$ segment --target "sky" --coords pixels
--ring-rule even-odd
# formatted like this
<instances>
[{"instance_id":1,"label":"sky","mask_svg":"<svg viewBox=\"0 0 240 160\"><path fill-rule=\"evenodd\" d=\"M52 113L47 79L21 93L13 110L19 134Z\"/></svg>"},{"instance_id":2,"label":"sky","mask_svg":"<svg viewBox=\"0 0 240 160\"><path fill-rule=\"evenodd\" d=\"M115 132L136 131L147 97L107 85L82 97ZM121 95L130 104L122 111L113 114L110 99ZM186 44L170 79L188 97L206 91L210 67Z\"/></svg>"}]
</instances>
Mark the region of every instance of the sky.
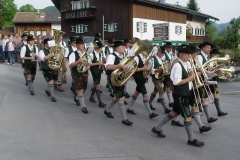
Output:
<instances>
[{"instance_id":1,"label":"sky","mask_svg":"<svg viewBox=\"0 0 240 160\"><path fill-rule=\"evenodd\" d=\"M240 3L240 1L238 0L197 0L198 4L200 8L201 13L207 14L217 18L221 21L217 21L216 23L225 23L229 22L232 18L238 18L240 15L239 9ZM29 4L33 5L36 9L42 9L48 6L53 6L53 4L51 0L44 0L40 1L36 0L15 0L15 5L16 3L18 8L22 6L22 5ZM187 6L186 5L189 0L165 0L166 3L175 4L177 3L175 2L179 2L179 5Z\"/></svg>"}]
</instances>

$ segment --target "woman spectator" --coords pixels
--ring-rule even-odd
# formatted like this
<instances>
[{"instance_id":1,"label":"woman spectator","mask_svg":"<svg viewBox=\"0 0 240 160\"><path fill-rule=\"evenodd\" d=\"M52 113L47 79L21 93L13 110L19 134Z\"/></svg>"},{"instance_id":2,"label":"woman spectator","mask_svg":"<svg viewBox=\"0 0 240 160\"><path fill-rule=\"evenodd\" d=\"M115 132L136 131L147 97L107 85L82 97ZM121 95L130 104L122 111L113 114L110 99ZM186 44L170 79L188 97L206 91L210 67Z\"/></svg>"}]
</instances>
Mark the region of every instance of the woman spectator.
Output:
<instances>
[{"instance_id":1,"label":"woman spectator","mask_svg":"<svg viewBox=\"0 0 240 160\"><path fill-rule=\"evenodd\" d=\"M6 43L5 51L9 52L8 53L8 65L9 65L11 60L13 66L14 64L15 66L14 61L15 63L14 54L14 49L16 46L17 45L13 42L13 38L11 35L9 38L9 42Z\"/></svg>"}]
</instances>

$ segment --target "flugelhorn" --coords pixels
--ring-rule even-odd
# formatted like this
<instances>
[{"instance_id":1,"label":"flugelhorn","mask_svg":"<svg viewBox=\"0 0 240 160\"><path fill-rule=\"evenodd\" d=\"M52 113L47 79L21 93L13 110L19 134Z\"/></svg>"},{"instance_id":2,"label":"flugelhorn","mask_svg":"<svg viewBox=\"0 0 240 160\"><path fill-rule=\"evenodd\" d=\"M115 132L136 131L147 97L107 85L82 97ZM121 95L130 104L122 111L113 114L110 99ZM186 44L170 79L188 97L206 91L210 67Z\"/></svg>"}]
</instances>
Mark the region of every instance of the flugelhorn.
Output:
<instances>
[{"instance_id":1,"label":"flugelhorn","mask_svg":"<svg viewBox=\"0 0 240 160\"><path fill-rule=\"evenodd\" d=\"M82 54L80 57L80 59L83 58L84 60L84 62L80 64L77 65L77 70L79 73L83 73L87 71L87 68L89 68L92 62L91 57L88 53L87 54L88 49L83 53Z\"/></svg>"}]
</instances>

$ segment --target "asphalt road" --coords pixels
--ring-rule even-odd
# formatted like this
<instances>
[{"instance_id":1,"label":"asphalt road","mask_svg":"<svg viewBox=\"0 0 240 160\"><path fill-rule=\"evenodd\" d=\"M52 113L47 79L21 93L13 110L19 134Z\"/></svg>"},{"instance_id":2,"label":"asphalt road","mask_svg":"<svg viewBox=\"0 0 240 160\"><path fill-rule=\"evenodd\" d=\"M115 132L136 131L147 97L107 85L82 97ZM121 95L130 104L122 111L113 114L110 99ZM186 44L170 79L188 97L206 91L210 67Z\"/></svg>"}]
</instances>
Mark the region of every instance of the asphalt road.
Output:
<instances>
[{"instance_id":1,"label":"asphalt road","mask_svg":"<svg viewBox=\"0 0 240 160\"><path fill-rule=\"evenodd\" d=\"M119 110L117 105L112 109L112 113L116 118L110 119L103 114L104 109L89 101L90 89L92 85L92 79L89 75L88 91L85 95L85 101L90 114L83 114L80 107L76 106L73 100L73 95L70 90L70 75L68 72L68 84L63 86L64 92L55 91L57 102L55 103L51 102L49 97L44 93L47 85L43 78L42 73L38 71L34 84L35 96L31 96L25 84L20 64L13 66L0 63L0 155L0 160L179 160L238 160L240 156L240 136L239 119L240 115L239 108L239 91L240 83L220 83L219 86L221 94L220 103L223 111L230 113L227 116L221 117L214 123L208 124L205 116L202 116L203 123L212 127L212 130L206 133L200 133L195 122L193 122L194 133L196 138L205 142L205 146L201 148L192 147L187 145L187 136L184 128L177 127L167 124L163 127L163 132L168 136L165 138L158 138L151 132L151 128L157 124L164 116L163 108L155 100L153 104L157 108L156 112L160 115L154 119L150 119L142 103L142 97L139 96L135 104L135 110L138 115L127 115L130 120L133 121L133 125L129 127L122 124ZM103 73L102 81L103 101L107 104L111 99L106 87L106 77ZM134 81L129 81L129 93L132 94L135 89L135 85ZM154 87L149 79L147 86L149 95ZM215 108L211 103L210 110L213 116L218 117ZM126 101L130 102L130 98Z\"/></svg>"}]
</instances>

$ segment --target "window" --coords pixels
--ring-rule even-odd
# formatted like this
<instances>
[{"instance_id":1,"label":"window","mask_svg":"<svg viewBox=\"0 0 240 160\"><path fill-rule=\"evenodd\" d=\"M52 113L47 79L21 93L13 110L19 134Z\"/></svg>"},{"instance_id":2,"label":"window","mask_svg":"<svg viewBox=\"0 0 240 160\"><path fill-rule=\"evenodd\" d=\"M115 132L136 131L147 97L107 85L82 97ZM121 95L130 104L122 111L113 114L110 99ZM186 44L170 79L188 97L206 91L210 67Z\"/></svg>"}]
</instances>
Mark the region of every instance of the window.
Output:
<instances>
[{"instance_id":1,"label":"window","mask_svg":"<svg viewBox=\"0 0 240 160\"><path fill-rule=\"evenodd\" d=\"M29 34L34 36L34 31L29 31Z\"/></svg>"},{"instance_id":2,"label":"window","mask_svg":"<svg viewBox=\"0 0 240 160\"><path fill-rule=\"evenodd\" d=\"M81 0L77 1L72 1L72 10L84 9L89 8L89 0Z\"/></svg>"},{"instance_id":3,"label":"window","mask_svg":"<svg viewBox=\"0 0 240 160\"><path fill-rule=\"evenodd\" d=\"M114 32L114 23L108 23L108 32Z\"/></svg>"},{"instance_id":4,"label":"window","mask_svg":"<svg viewBox=\"0 0 240 160\"><path fill-rule=\"evenodd\" d=\"M137 32L143 33L147 32L147 23L141 22L137 22Z\"/></svg>"},{"instance_id":5,"label":"window","mask_svg":"<svg viewBox=\"0 0 240 160\"><path fill-rule=\"evenodd\" d=\"M24 31L23 33L28 35L28 31Z\"/></svg>"},{"instance_id":6,"label":"window","mask_svg":"<svg viewBox=\"0 0 240 160\"><path fill-rule=\"evenodd\" d=\"M46 31L42 31L42 35L45 36L47 36L47 32Z\"/></svg>"},{"instance_id":7,"label":"window","mask_svg":"<svg viewBox=\"0 0 240 160\"><path fill-rule=\"evenodd\" d=\"M82 24L78 24L80 25L76 25L76 33L84 33L84 25Z\"/></svg>"},{"instance_id":8,"label":"window","mask_svg":"<svg viewBox=\"0 0 240 160\"><path fill-rule=\"evenodd\" d=\"M205 35L204 31L205 32L203 28L203 26L200 31L201 31L201 35L204 36Z\"/></svg>"},{"instance_id":9,"label":"window","mask_svg":"<svg viewBox=\"0 0 240 160\"><path fill-rule=\"evenodd\" d=\"M42 32L40 31L36 31L37 35L37 36L42 34Z\"/></svg>"}]
</instances>

